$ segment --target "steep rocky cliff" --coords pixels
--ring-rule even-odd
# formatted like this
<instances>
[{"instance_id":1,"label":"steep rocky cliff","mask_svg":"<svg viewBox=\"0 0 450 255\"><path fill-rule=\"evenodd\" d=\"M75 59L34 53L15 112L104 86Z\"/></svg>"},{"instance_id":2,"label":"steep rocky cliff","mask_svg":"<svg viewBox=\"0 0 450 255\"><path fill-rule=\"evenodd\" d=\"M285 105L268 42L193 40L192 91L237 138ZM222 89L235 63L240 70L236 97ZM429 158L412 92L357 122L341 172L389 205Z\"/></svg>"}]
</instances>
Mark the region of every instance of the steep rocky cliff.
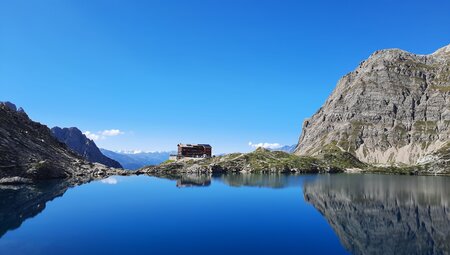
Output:
<instances>
[{"instance_id":1,"label":"steep rocky cliff","mask_svg":"<svg viewBox=\"0 0 450 255\"><path fill-rule=\"evenodd\" d=\"M120 163L104 155L96 145L94 141L86 137L79 129L75 127L67 128L53 127L51 130L54 137L61 142L66 144L70 149L77 153L90 162L95 162L103 164L110 167L118 168L122 168Z\"/></svg>"},{"instance_id":2,"label":"steep rocky cliff","mask_svg":"<svg viewBox=\"0 0 450 255\"><path fill-rule=\"evenodd\" d=\"M329 145L336 146L356 156L361 160L370 163L396 163L415 164L424 157L435 152L448 144L450 140L450 44L430 55L417 55L397 49L380 50L372 54L368 60L362 62L356 70L346 75L338 82L337 86L325 103L312 117L304 122L303 129L295 154L312 156L320 154L323 147Z\"/></svg>"},{"instance_id":3,"label":"steep rocky cliff","mask_svg":"<svg viewBox=\"0 0 450 255\"><path fill-rule=\"evenodd\" d=\"M103 165L89 163L85 161L78 155L67 148L66 145L60 142L52 136L50 129L46 126L36 122L32 121L22 109L17 109L12 103L0 103L0 184L5 183L30 182L36 180L60 178L69 178L82 179L86 177L85 181L96 176L105 176L111 174L127 174L122 171L107 168Z\"/></svg>"}]
</instances>

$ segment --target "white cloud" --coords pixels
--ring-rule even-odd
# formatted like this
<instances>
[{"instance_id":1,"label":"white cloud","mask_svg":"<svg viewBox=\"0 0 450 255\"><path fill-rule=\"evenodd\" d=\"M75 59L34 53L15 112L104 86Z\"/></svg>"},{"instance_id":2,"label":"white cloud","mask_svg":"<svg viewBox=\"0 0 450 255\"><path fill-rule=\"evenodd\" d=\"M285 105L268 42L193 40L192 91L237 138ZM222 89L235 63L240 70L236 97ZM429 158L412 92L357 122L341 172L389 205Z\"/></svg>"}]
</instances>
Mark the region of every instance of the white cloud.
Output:
<instances>
[{"instance_id":1,"label":"white cloud","mask_svg":"<svg viewBox=\"0 0 450 255\"><path fill-rule=\"evenodd\" d=\"M120 129L109 129L111 130L106 130L95 132L86 131L82 134L84 134L90 139L94 141L102 140L108 138L106 137L116 136L124 134L124 132L119 130Z\"/></svg>"},{"instance_id":2,"label":"white cloud","mask_svg":"<svg viewBox=\"0 0 450 255\"><path fill-rule=\"evenodd\" d=\"M250 142L247 144L253 148L258 148L260 147L268 149L276 149L282 147L282 145L278 143L266 143L268 142L261 143L257 143L255 144L251 142Z\"/></svg>"},{"instance_id":3,"label":"white cloud","mask_svg":"<svg viewBox=\"0 0 450 255\"><path fill-rule=\"evenodd\" d=\"M107 136L115 136L120 135L125 133L117 129L109 129L111 130L106 130L99 132L102 134L100 135Z\"/></svg>"},{"instance_id":4,"label":"white cloud","mask_svg":"<svg viewBox=\"0 0 450 255\"><path fill-rule=\"evenodd\" d=\"M116 178L112 177L109 177L100 181L103 182L101 183L113 185L118 183L118 180Z\"/></svg>"},{"instance_id":5,"label":"white cloud","mask_svg":"<svg viewBox=\"0 0 450 255\"><path fill-rule=\"evenodd\" d=\"M86 135L86 137L92 140L96 141L100 139L100 136L89 131L87 131L82 134Z\"/></svg>"}]
</instances>

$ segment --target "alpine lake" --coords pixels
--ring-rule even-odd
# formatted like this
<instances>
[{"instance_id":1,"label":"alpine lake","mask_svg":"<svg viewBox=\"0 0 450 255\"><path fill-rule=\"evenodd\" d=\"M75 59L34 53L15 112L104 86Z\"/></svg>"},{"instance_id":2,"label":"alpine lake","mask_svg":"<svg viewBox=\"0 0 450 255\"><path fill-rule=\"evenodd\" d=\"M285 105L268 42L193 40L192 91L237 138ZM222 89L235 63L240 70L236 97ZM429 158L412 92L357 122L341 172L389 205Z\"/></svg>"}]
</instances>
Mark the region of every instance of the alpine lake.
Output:
<instances>
[{"instance_id":1,"label":"alpine lake","mask_svg":"<svg viewBox=\"0 0 450 255\"><path fill-rule=\"evenodd\" d=\"M353 174L286 175L280 174L247 174L199 175L193 174L172 178L165 178L149 176L115 176L70 188L65 182L56 181L44 182L32 185L0 185L0 254L219 254L450 254L450 177Z\"/></svg>"}]
</instances>

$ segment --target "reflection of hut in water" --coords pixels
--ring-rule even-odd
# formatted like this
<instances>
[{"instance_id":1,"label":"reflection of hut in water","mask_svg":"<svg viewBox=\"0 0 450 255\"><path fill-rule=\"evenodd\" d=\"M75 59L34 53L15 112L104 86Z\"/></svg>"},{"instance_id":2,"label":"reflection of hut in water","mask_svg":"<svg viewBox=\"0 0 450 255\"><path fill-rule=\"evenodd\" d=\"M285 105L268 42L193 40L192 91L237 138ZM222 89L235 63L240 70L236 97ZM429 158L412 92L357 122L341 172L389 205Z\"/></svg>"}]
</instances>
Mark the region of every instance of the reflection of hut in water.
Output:
<instances>
[{"instance_id":1,"label":"reflection of hut in water","mask_svg":"<svg viewBox=\"0 0 450 255\"><path fill-rule=\"evenodd\" d=\"M210 185L211 183L211 176L208 174L188 174L181 176L181 177L177 182L176 186L180 188L185 187L205 187Z\"/></svg>"}]
</instances>

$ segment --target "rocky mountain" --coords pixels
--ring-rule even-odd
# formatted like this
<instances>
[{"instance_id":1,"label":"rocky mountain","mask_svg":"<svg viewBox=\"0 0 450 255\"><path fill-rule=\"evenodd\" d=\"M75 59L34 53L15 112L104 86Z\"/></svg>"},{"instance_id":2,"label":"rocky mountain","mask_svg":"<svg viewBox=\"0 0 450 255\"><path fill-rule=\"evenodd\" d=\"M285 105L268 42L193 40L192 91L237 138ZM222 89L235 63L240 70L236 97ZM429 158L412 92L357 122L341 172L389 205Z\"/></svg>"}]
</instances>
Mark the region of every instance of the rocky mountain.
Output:
<instances>
[{"instance_id":1,"label":"rocky mountain","mask_svg":"<svg viewBox=\"0 0 450 255\"><path fill-rule=\"evenodd\" d=\"M86 137L79 129L75 127L67 128L53 127L51 130L54 137L61 142L66 144L69 148L80 155L85 159L90 162L95 162L100 163L107 166L115 168L122 168L122 166L119 162L104 155L96 145L94 141Z\"/></svg>"},{"instance_id":2,"label":"rocky mountain","mask_svg":"<svg viewBox=\"0 0 450 255\"><path fill-rule=\"evenodd\" d=\"M169 159L170 154L173 154L177 152L142 152L134 153L116 152L100 148L100 150L104 155L117 161L126 169L135 170L145 166L154 165L158 165L163 162Z\"/></svg>"},{"instance_id":3,"label":"rocky mountain","mask_svg":"<svg viewBox=\"0 0 450 255\"><path fill-rule=\"evenodd\" d=\"M419 55L396 49L381 50L374 53L353 71L341 78L336 87L323 106L309 119L304 122L302 131L295 154L306 156L314 156L320 154L324 146L334 146L355 156L362 161L369 163L380 163L384 164L401 163L412 165L422 162L441 149L448 147L450 139L450 44L429 55ZM441 164L446 165L450 164L446 159L441 157Z\"/></svg>"},{"instance_id":4,"label":"rocky mountain","mask_svg":"<svg viewBox=\"0 0 450 255\"><path fill-rule=\"evenodd\" d=\"M78 155L70 150L62 143L53 137L52 133L48 127L39 123L32 121L23 110L10 103L0 103L0 184L10 183L29 182L37 180L61 178L73 178L87 181L96 176L105 176L111 174L122 174L122 172L107 168L103 165L89 163L85 161Z\"/></svg>"}]
</instances>

